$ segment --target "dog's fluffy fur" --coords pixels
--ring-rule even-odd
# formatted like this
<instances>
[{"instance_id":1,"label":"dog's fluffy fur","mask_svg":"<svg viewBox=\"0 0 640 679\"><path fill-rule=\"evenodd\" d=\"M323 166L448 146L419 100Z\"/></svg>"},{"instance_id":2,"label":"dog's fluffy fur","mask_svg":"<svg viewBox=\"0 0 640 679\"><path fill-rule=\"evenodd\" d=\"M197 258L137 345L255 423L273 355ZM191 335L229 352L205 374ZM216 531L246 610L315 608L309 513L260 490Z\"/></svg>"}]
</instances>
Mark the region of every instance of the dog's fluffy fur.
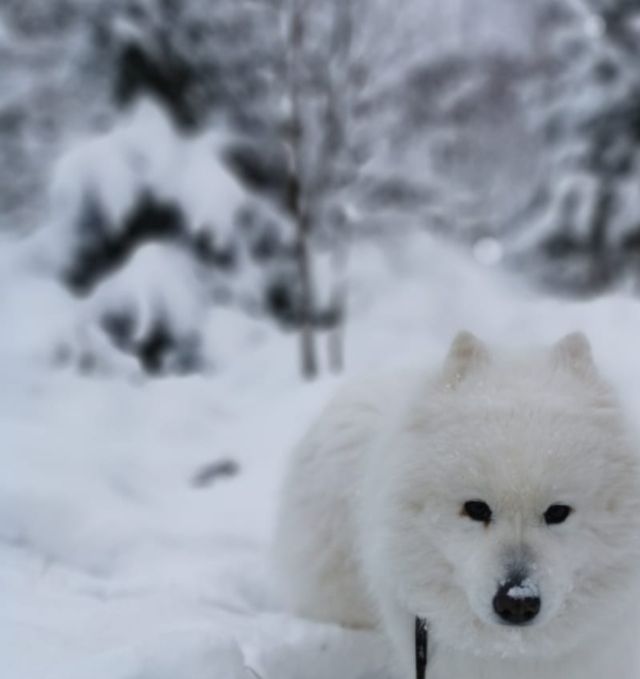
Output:
<instances>
[{"instance_id":1,"label":"dog's fluffy fur","mask_svg":"<svg viewBox=\"0 0 640 679\"><path fill-rule=\"evenodd\" d=\"M399 677L414 678L414 621L416 616L427 618L431 637L428 679L638 679L637 648L640 644L638 585L640 570L640 472L635 446L612 390L595 369L588 341L580 334L570 335L551 348L509 358L489 350L470 333L461 333L454 341L442 370L433 375L416 372L358 384L343 391L329 406L296 449L284 486L275 544L276 565L291 607L303 616L360 627L381 626L396 650ZM501 624L491 605L496 591L516 564L540 594L541 613L524 628ZM466 501L482 499L494 513L486 526L460 511ZM555 502L571 506L574 512L561 525L546 525L543 512Z\"/></svg>"}]
</instances>

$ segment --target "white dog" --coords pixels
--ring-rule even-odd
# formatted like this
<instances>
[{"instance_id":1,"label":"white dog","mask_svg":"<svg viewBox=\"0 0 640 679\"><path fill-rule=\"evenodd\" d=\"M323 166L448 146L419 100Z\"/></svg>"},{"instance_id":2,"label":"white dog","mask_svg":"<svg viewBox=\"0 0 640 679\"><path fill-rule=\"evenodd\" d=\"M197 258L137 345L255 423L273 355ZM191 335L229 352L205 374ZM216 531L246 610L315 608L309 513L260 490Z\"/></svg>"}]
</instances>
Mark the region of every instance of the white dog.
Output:
<instances>
[{"instance_id":1,"label":"white dog","mask_svg":"<svg viewBox=\"0 0 640 679\"><path fill-rule=\"evenodd\" d=\"M415 678L415 619L425 619L430 634L427 679L639 679L638 664L640 601L640 468L636 450L613 392L596 370L586 337L573 333L551 348L516 357L495 356L469 332L456 337L442 370L436 375L412 373L350 387L332 402L296 450L285 482L275 546L276 562L292 609L305 616L359 627L381 626L397 651L399 677Z\"/></svg>"}]
</instances>

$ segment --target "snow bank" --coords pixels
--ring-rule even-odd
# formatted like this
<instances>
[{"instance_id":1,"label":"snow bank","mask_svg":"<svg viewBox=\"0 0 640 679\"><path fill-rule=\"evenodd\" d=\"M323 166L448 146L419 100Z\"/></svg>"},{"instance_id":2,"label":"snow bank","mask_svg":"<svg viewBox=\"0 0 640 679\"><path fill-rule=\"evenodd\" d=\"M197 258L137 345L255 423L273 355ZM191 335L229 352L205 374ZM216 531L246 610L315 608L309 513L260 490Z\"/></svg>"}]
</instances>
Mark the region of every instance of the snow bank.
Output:
<instances>
[{"instance_id":1,"label":"snow bank","mask_svg":"<svg viewBox=\"0 0 640 679\"><path fill-rule=\"evenodd\" d=\"M5 241L0 243L0 289L0 354L2 363L9 366L25 364L31 368L50 364L54 359L60 347L72 332L77 312L75 302L63 287L38 271L32 266L31 253L19 243Z\"/></svg>"}]
</instances>

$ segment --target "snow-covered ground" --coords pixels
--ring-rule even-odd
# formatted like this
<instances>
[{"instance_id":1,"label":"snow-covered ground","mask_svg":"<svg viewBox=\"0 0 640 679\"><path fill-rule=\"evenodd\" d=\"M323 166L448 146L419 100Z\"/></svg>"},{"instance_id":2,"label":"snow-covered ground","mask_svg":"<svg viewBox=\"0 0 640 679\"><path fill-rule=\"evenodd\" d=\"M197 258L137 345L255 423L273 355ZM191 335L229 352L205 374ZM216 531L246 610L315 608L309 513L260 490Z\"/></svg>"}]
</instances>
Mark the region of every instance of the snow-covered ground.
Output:
<instances>
[{"instance_id":1,"label":"snow-covered ground","mask_svg":"<svg viewBox=\"0 0 640 679\"><path fill-rule=\"evenodd\" d=\"M204 377L134 380L115 375L81 376L69 369L46 368L46 347L70 330L74 319L62 293L4 256L0 268L0 596L0 654L2 679L334 679L385 679L387 650L379 636L296 619L281 609L269 583L268 549L279 481L287 451L340 381L335 377L304 385L297 376L296 337L264 329L228 311L214 310L211 315L212 336L221 360L216 371ZM591 335L597 359L623 390L632 409L640 402L637 344L640 333L640 304L622 295L584 304L567 304L534 297L494 271L488 270L425 238L397 248L390 260L374 247L359 246L352 257L351 316L346 340L349 375L418 360L436 363L454 332L465 326L487 339L507 344L548 341L579 327ZM228 473L216 477L214 464L229 462L219 468Z\"/></svg>"}]
</instances>

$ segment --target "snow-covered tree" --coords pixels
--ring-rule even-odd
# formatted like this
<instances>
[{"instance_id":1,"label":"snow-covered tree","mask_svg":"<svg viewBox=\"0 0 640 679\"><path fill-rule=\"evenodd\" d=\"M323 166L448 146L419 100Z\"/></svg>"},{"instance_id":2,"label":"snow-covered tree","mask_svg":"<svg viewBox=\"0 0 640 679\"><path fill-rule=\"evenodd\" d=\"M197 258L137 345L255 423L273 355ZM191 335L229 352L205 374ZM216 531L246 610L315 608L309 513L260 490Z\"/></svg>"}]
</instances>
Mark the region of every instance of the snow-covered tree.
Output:
<instances>
[{"instance_id":1,"label":"snow-covered tree","mask_svg":"<svg viewBox=\"0 0 640 679\"><path fill-rule=\"evenodd\" d=\"M0 154L4 161L0 165L0 229L23 234L36 228L44 210L48 175L57 156L77 131L99 125L108 113L107 81L108 71L104 63L101 43L93 32L91 18L95 12L97 0L8 0L0 4Z\"/></svg>"},{"instance_id":2,"label":"snow-covered tree","mask_svg":"<svg viewBox=\"0 0 640 679\"><path fill-rule=\"evenodd\" d=\"M531 187L526 159L530 162L535 145L518 107L517 86L526 70L530 51L518 36L496 41L493 21L479 21L487 35L473 39L476 27L469 14L483 20L482 9L492 20L506 13L509 21L526 27L530 22L529 11L508 9L508 3L493 1L472 12L460 3L439 7L443 17L421 3L403 0L397 8L376 0L316 3L302 0L275 3L283 17L285 53L289 54L289 69L281 79L286 110L285 144L289 146L295 199L291 204L301 241L314 243L308 256L299 245L301 282L313 267L305 260L327 248L336 262L330 312L334 323L344 317L344 263L351 234L365 235L417 227L479 235L498 232L527 198ZM460 29L461 35L440 45L438 31L447 23ZM304 309L316 307L312 280L302 297ZM333 364L340 365L339 333L332 343ZM311 327L303 341L303 356L312 354ZM509 180L513 187L506 197L501 184Z\"/></svg>"},{"instance_id":3,"label":"snow-covered tree","mask_svg":"<svg viewBox=\"0 0 640 679\"><path fill-rule=\"evenodd\" d=\"M626 0L574 0L570 2L547 2L541 34L541 50L545 57L544 67L530 89L530 110L533 121L543 131L548 157L548 171L540 187L535 207L532 233L525 235L525 243L541 242L545 256L558 265L543 267L548 282L577 291L588 291L609 285L624 272L626 262L636 246L640 231L637 212L640 201L640 115L640 71L637 66L640 55L640 5Z\"/></svg>"}]
</instances>

